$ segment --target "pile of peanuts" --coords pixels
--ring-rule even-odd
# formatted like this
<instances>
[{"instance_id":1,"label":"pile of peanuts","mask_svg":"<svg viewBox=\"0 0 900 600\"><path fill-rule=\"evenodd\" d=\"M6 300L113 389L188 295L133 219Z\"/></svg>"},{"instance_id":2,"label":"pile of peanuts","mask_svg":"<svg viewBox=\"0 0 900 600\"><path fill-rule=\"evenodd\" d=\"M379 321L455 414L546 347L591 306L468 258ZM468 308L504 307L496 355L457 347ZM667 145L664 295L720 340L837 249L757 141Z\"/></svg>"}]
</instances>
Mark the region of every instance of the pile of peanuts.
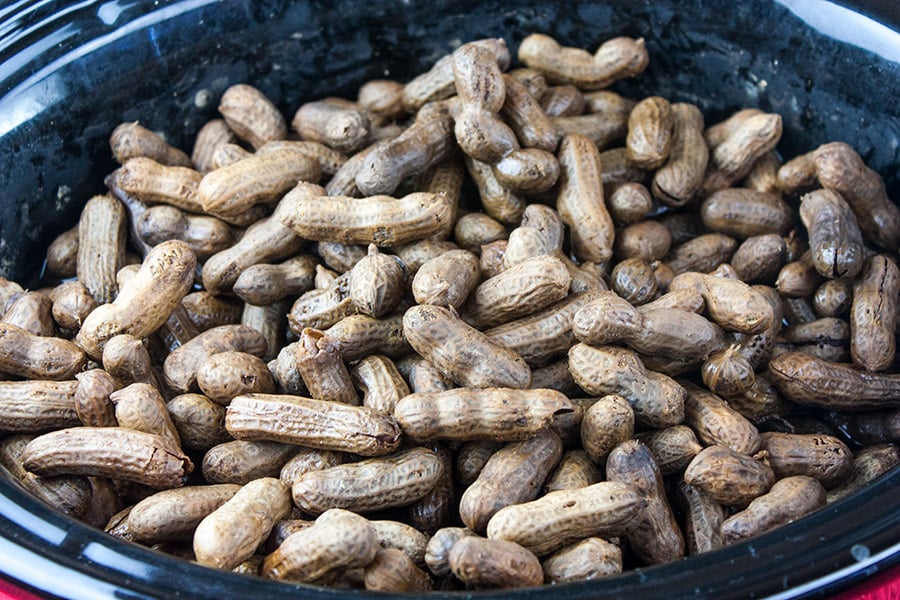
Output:
<instances>
[{"instance_id":1,"label":"pile of peanuts","mask_svg":"<svg viewBox=\"0 0 900 600\"><path fill-rule=\"evenodd\" d=\"M89 199L76 225L48 248L46 288L30 292L5 279L0 286L0 463L9 476L58 510L116 536L216 568L292 582L401 592L518 587L586 580L718 549L784 525L861 488L900 463L900 375L894 375L900 217L880 178L847 143L830 143L784 162L775 150L783 130L780 116L748 108L708 127L698 107L653 96L635 101L606 88L621 78L639 76L649 61L642 39L609 39L593 54L536 33L521 40L516 69L504 39L467 42L408 83L380 79L362 85L356 101L330 97L301 105L290 123L258 89L241 83L224 91L216 117L198 132L191 157L137 123L120 124L109 141L119 167L106 178L107 193Z\"/></svg>"}]
</instances>

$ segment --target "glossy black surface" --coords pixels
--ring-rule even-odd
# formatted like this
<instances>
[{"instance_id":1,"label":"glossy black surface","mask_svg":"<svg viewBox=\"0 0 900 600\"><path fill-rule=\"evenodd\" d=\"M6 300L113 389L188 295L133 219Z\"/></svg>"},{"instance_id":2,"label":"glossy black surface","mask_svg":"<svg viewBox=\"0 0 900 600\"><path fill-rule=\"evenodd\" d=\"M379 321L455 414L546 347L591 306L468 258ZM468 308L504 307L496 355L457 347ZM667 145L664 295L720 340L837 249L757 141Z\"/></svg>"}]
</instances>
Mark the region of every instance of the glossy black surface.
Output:
<instances>
[{"instance_id":1,"label":"glossy black surface","mask_svg":"<svg viewBox=\"0 0 900 600\"><path fill-rule=\"evenodd\" d=\"M789 156L835 139L850 142L885 178L892 197L900 195L900 34L869 20L854 19L831 3L691 0L676 2L626 1L598 2L400 1L373 2L157 0L63 1L17 1L0 9L0 274L27 282L38 269L46 246L54 235L74 224L81 206L91 194L103 191L102 178L113 167L107 143L109 133L118 122L137 119L186 150L195 131L213 114L221 91L236 82L256 85L290 115L303 100L331 94L353 97L359 84L372 77L406 78L423 70L460 41L489 36L504 36L514 50L523 36L533 31L548 32L568 45L592 48L613 35L644 36L651 56L649 71L616 89L637 96L653 94L698 103L711 123L739 107L755 106L782 114L786 130L780 150ZM822 596L899 562L900 512L896 495L900 474L896 472L865 491L768 536L712 554L591 583L494 594L498 597L545 598L759 597L784 593L791 597ZM102 535L47 509L7 481L0 481L0 573L47 593L69 597L357 597L362 594L286 586L206 570ZM893 1L845 3L899 27L898 4ZM806 25L786 5L813 21L817 19L853 43L838 42Z\"/></svg>"}]
</instances>

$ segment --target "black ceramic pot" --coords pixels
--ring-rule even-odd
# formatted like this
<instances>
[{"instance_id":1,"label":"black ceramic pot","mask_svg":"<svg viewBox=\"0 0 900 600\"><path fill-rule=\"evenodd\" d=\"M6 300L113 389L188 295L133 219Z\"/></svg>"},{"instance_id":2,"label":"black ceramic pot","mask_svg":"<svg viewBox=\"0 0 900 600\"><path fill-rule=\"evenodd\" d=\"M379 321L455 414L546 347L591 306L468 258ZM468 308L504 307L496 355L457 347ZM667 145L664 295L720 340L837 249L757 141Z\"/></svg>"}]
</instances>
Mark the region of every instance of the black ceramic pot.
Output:
<instances>
[{"instance_id":1,"label":"black ceramic pot","mask_svg":"<svg viewBox=\"0 0 900 600\"><path fill-rule=\"evenodd\" d=\"M376 77L407 78L427 68L460 41L502 35L514 51L524 35L534 31L549 33L568 45L592 48L616 33L644 37L652 60L648 72L615 88L636 97L652 94L698 103L711 123L740 107L755 106L782 114L785 132L779 149L788 157L834 139L850 142L885 179L892 198L900 196L900 5L893 0L831 3L820 0L686 0L667 2L640 0L558 2L546 1L388 0L384 2L255 0L47 0L14 3L0 9L0 275L24 282L34 281L49 240L74 223L87 197L102 190L103 176L113 168L106 139L116 123L138 119L151 129L164 131L171 142L186 149L199 127L214 114L218 97L231 83L251 82L290 115L302 101L331 94L353 97L360 82ZM773 533L712 553L595 582L490 594L507 598L667 598L820 597L850 587L900 562L900 472L895 471L867 489ZM346 598L368 595L285 585L212 571L119 541L53 511L0 478L0 575L42 594L75 598L122 597L260 598L265 597Z\"/></svg>"}]
</instances>

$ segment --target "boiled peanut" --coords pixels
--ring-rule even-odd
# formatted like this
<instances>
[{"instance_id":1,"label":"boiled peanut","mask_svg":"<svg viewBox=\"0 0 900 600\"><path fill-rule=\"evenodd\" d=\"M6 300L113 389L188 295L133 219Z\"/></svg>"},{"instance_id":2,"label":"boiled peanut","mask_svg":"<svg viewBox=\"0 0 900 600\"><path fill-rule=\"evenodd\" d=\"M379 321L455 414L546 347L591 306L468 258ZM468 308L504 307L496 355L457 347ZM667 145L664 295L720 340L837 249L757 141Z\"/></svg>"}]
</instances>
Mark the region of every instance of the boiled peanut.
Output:
<instances>
[{"instance_id":1,"label":"boiled peanut","mask_svg":"<svg viewBox=\"0 0 900 600\"><path fill-rule=\"evenodd\" d=\"M262 357L266 350L266 342L259 332L249 327L242 325L223 325L205 331L186 344L171 352L166 358L163 364L164 379L169 387L178 392L189 392L196 384L197 372L201 365L211 356L217 353L229 351L243 352Z\"/></svg>"},{"instance_id":2,"label":"boiled peanut","mask_svg":"<svg viewBox=\"0 0 900 600\"><path fill-rule=\"evenodd\" d=\"M584 90L594 90L605 88L617 79L635 76L645 69L649 59L642 39L635 39L620 37L611 39L601 45L593 55L580 49L562 47L551 37L541 34L531 34L523 39L519 48L518 58L529 67L540 72L552 83L570 83Z\"/></svg>"},{"instance_id":3,"label":"boiled peanut","mask_svg":"<svg viewBox=\"0 0 900 600\"><path fill-rule=\"evenodd\" d=\"M637 103L630 113L628 121L629 130L626 140L626 148L629 160L638 166L650 170L656 169L665 164L668 159L672 146L674 119L671 104L663 98L656 96L650 96Z\"/></svg>"},{"instance_id":4,"label":"boiled peanut","mask_svg":"<svg viewBox=\"0 0 900 600\"><path fill-rule=\"evenodd\" d=\"M291 128L297 132L302 139L322 143L341 152L351 153L365 143L371 127L371 122L366 112L347 107L340 106L327 100L306 102L298 108L291 123Z\"/></svg>"},{"instance_id":5,"label":"boiled peanut","mask_svg":"<svg viewBox=\"0 0 900 600\"><path fill-rule=\"evenodd\" d=\"M204 486L193 486L158 492L136 504L128 514L128 526L135 540L144 543L153 543L183 539L192 535L197 525L208 515L234 496L241 487L233 484L220 484Z\"/></svg>"},{"instance_id":6,"label":"boiled peanut","mask_svg":"<svg viewBox=\"0 0 900 600\"><path fill-rule=\"evenodd\" d=\"M706 143L702 140L704 121L703 116L696 106L684 103L673 103L671 107L672 122L671 147L667 161L654 175L651 190L655 198L665 204L673 206L683 206L695 196L701 188L709 158L709 153Z\"/></svg>"},{"instance_id":7,"label":"boiled peanut","mask_svg":"<svg viewBox=\"0 0 900 600\"><path fill-rule=\"evenodd\" d=\"M74 381L55 381L28 380L24 381L0 381L0 432L40 432L76 426L80 423L77 409L76 398L78 383Z\"/></svg>"},{"instance_id":8,"label":"boiled peanut","mask_svg":"<svg viewBox=\"0 0 900 600\"><path fill-rule=\"evenodd\" d=\"M385 356L372 354L362 359L353 366L351 376L363 395L362 405L390 414L394 413L397 402L410 393L409 387L393 362Z\"/></svg>"},{"instance_id":9,"label":"boiled peanut","mask_svg":"<svg viewBox=\"0 0 900 600\"><path fill-rule=\"evenodd\" d=\"M683 481L678 484L678 496L684 515L684 522L683 527L688 555L692 556L720 548L724 545L721 533L721 526L726 517L726 508L714 500L705 492L694 486Z\"/></svg>"},{"instance_id":10,"label":"boiled peanut","mask_svg":"<svg viewBox=\"0 0 900 600\"><path fill-rule=\"evenodd\" d=\"M743 188L728 188L715 192L705 199L699 212L705 226L716 232L742 239L758 235L773 234L786 235L793 223L791 207L779 195Z\"/></svg>"},{"instance_id":11,"label":"boiled peanut","mask_svg":"<svg viewBox=\"0 0 900 600\"><path fill-rule=\"evenodd\" d=\"M814 266L821 276L833 279L844 277L855 277L863 267L863 238L855 216L847 203L835 192L828 190L816 190L802 197L799 211L801 219L809 234L810 250Z\"/></svg>"},{"instance_id":12,"label":"boiled peanut","mask_svg":"<svg viewBox=\"0 0 900 600\"><path fill-rule=\"evenodd\" d=\"M476 286L480 275L478 259L472 252L459 249L446 252L423 263L416 273L412 283L412 292L417 303L449 307L459 309Z\"/></svg>"},{"instance_id":13,"label":"boiled peanut","mask_svg":"<svg viewBox=\"0 0 900 600\"><path fill-rule=\"evenodd\" d=\"M602 463L613 448L631 438L634 433L634 411L626 399L618 395L608 395L599 399L588 408L583 417L580 428L580 436L583 448L595 463Z\"/></svg>"},{"instance_id":14,"label":"boiled peanut","mask_svg":"<svg viewBox=\"0 0 900 600\"><path fill-rule=\"evenodd\" d=\"M450 569L457 578L469 585L476 587L509 588L541 585L543 578L540 562L534 555L519 545L505 540L487 539L476 536L466 536L457 541L451 549L448 558Z\"/></svg>"},{"instance_id":15,"label":"boiled peanut","mask_svg":"<svg viewBox=\"0 0 900 600\"><path fill-rule=\"evenodd\" d=\"M199 394L182 394L172 398L167 404L167 409L184 448L191 450L207 451L214 446L224 443L232 439L224 427L226 408Z\"/></svg>"},{"instance_id":16,"label":"boiled peanut","mask_svg":"<svg viewBox=\"0 0 900 600\"><path fill-rule=\"evenodd\" d=\"M880 371L886 369L893 363L896 351L895 331L897 319L897 299L900 292L900 270L894 262L884 255L876 255L865 261L864 270L854 284L850 316L851 342L850 346L853 362L869 371Z\"/></svg>"},{"instance_id":17,"label":"boiled peanut","mask_svg":"<svg viewBox=\"0 0 900 600\"><path fill-rule=\"evenodd\" d=\"M542 563L545 580L552 584L565 583L579 581L590 581L622 572L622 551L618 546L599 537L590 537L561 549L546 558Z\"/></svg>"},{"instance_id":18,"label":"boiled peanut","mask_svg":"<svg viewBox=\"0 0 900 600\"><path fill-rule=\"evenodd\" d=\"M260 357L244 352L224 351L211 355L199 364L196 373L197 385L206 397L220 404L226 404L236 396L248 393L273 393L275 389L273 378L266 364Z\"/></svg>"},{"instance_id":19,"label":"boiled peanut","mask_svg":"<svg viewBox=\"0 0 900 600\"><path fill-rule=\"evenodd\" d=\"M767 492L775 481L773 471L766 463L722 446L712 445L699 452L687 467L684 474L685 482L700 489L722 504L737 506L745 506L753 499Z\"/></svg>"},{"instance_id":20,"label":"boiled peanut","mask_svg":"<svg viewBox=\"0 0 900 600\"><path fill-rule=\"evenodd\" d=\"M368 252L351 270L348 284L350 299L361 313L377 318L385 316L392 312L400 302L406 287L407 273L402 262L392 255L382 254L374 244L369 244Z\"/></svg>"},{"instance_id":21,"label":"boiled peanut","mask_svg":"<svg viewBox=\"0 0 900 600\"><path fill-rule=\"evenodd\" d=\"M681 471L703 447L698 441L696 436L691 428L685 425L676 425L665 429L654 430L638 434L636 438L650 450L661 473L665 476Z\"/></svg>"},{"instance_id":22,"label":"boiled peanut","mask_svg":"<svg viewBox=\"0 0 900 600\"><path fill-rule=\"evenodd\" d=\"M226 89L221 98L218 106L218 110L234 133L255 148L259 148L268 141L283 139L287 136L287 125L284 118L274 104L258 89L246 84L236 84Z\"/></svg>"},{"instance_id":23,"label":"boiled peanut","mask_svg":"<svg viewBox=\"0 0 900 600\"><path fill-rule=\"evenodd\" d=\"M853 464L853 456L849 448L839 439L833 436L809 434L794 434L771 432L766 432L761 435L761 449L768 453L768 462L779 479L790 476L803 475L815 478L826 488L831 488L842 482L851 472Z\"/></svg>"},{"instance_id":24,"label":"boiled peanut","mask_svg":"<svg viewBox=\"0 0 900 600\"><path fill-rule=\"evenodd\" d=\"M202 469L204 480L210 483L233 483L242 485L259 478L278 476L283 465L299 450L295 447L287 444L265 441L229 440L209 448L203 458Z\"/></svg>"},{"instance_id":25,"label":"boiled peanut","mask_svg":"<svg viewBox=\"0 0 900 600\"><path fill-rule=\"evenodd\" d=\"M722 537L724 543L731 544L761 534L774 528L791 522L823 506L826 498L825 490L817 480L802 474L783 478L776 482L767 493L753 500L747 508L722 522Z\"/></svg>"},{"instance_id":26,"label":"boiled peanut","mask_svg":"<svg viewBox=\"0 0 900 600\"><path fill-rule=\"evenodd\" d=\"M587 452L580 450L569 450L564 453L557 467L549 477L544 487L544 493L562 490L583 488L603 480L603 476L599 468L591 459Z\"/></svg>"},{"instance_id":27,"label":"boiled peanut","mask_svg":"<svg viewBox=\"0 0 900 600\"><path fill-rule=\"evenodd\" d=\"M87 358L82 350L70 341L60 338L39 336L11 324L0 322L0 371L10 374L33 379L67 380L83 369L86 364Z\"/></svg>"}]
</instances>

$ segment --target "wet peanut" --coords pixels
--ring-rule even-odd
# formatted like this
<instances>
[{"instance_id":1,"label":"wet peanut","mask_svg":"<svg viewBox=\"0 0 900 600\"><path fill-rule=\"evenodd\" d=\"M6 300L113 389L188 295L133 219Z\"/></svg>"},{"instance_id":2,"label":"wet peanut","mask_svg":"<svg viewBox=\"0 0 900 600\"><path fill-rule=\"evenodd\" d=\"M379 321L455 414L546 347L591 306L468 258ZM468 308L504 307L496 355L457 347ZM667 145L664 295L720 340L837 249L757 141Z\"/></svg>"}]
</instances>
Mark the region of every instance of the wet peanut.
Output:
<instances>
[{"instance_id":1,"label":"wet peanut","mask_svg":"<svg viewBox=\"0 0 900 600\"><path fill-rule=\"evenodd\" d=\"M760 448L760 434L753 424L718 396L686 381L681 381L687 393L685 400L685 424L693 429L704 444L725 446L739 453L751 455Z\"/></svg>"},{"instance_id":2,"label":"wet peanut","mask_svg":"<svg viewBox=\"0 0 900 600\"><path fill-rule=\"evenodd\" d=\"M372 561L365 569L364 582L367 590L396 592L425 592L432 589L432 584L428 575L413 563L407 555L398 550L388 548L379 550Z\"/></svg>"},{"instance_id":3,"label":"wet peanut","mask_svg":"<svg viewBox=\"0 0 900 600\"><path fill-rule=\"evenodd\" d=\"M843 317L848 314L852 304L853 290L853 282L845 279L829 280L822 283L815 291L812 301L813 307L817 314L823 317Z\"/></svg>"},{"instance_id":4,"label":"wet peanut","mask_svg":"<svg viewBox=\"0 0 900 600\"><path fill-rule=\"evenodd\" d=\"M835 192L828 190L816 190L802 197L799 211L801 219L809 234L810 249L814 266L821 276L833 279L844 277L855 277L863 267L863 244L862 235L855 217L848 204Z\"/></svg>"},{"instance_id":5,"label":"wet peanut","mask_svg":"<svg viewBox=\"0 0 900 600\"><path fill-rule=\"evenodd\" d=\"M287 135L287 125L285 119L275 105L258 89L246 84L238 84L230 87L223 93L218 106L218 110L237 137L241 138L257 149L269 141L284 139Z\"/></svg>"},{"instance_id":6,"label":"wet peanut","mask_svg":"<svg viewBox=\"0 0 900 600\"><path fill-rule=\"evenodd\" d=\"M102 356L103 367L109 374L115 378L121 388L137 382L159 387L153 370L150 355L143 343L133 336L126 334L121 334L110 339L104 348Z\"/></svg>"},{"instance_id":7,"label":"wet peanut","mask_svg":"<svg viewBox=\"0 0 900 600\"><path fill-rule=\"evenodd\" d=\"M683 536L667 499L660 470L650 450L638 440L629 440L617 446L609 455L606 462L606 475L608 481L631 485L640 495L646 503L625 535L631 547L642 562L648 564L659 564L673 561L684 557L685 547Z\"/></svg>"},{"instance_id":8,"label":"wet peanut","mask_svg":"<svg viewBox=\"0 0 900 600\"><path fill-rule=\"evenodd\" d=\"M746 509L726 519L722 524L722 539L725 544L732 544L755 536L798 519L825 505L826 493L821 484L813 478L801 475L797 475L783 478L776 482L767 493L753 500Z\"/></svg>"},{"instance_id":9,"label":"wet peanut","mask_svg":"<svg viewBox=\"0 0 900 600\"><path fill-rule=\"evenodd\" d=\"M544 493L563 490L579 489L603 481L603 476L599 468L583 450L569 450L564 453L557 467L547 480L544 486Z\"/></svg>"},{"instance_id":10,"label":"wet peanut","mask_svg":"<svg viewBox=\"0 0 900 600\"><path fill-rule=\"evenodd\" d=\"M480 275L478 259L474 254L466 250L451 250L423 263L412 280L412 293L418 304L429 304L459 309L476 286Z\"/></svg>"},{"instance_id":11,"label":"wet peanut","mask_svg":"<svg viewBox=\"0 0 900 600\"><path fill-rule=\"evenodd\" d=\"M794 434L771 432L766 432L761 435L761 449L768 453L768 460L775 474L779 479L795 475L804 475L815 478L827 488L831 488L842 482L852 470L853 456L849 448L835 436L808 434Z\"/></svg>"},{"instance_id":12,"label":"wet peanut","mask_svg":"<svg viewBox=\"0 0 900 600\"><path fill-rule=\"evenodd\" d=\"M717 191L705 199L699 212L705 226L714 231L742 239L758 235L773 234L786 235L793 224L793 215L790 206L776 194L761 192L745 188L730 188Z\"/></svg>"},{"instance_id":13,"label":"wet peanut","mask_svg":"<svg viewBox=\"0 0 900 600\"><path fill-rule=\"evenodd\" d=\"M168 412L165 401L155 387L144 383L134 383L126 387L111 393L109 398L115 407L115 415L118 426L156 435L167 440L176 448L180 447L181 443L178 433Z\"/></svg>"},{"instance_id":14,"label":"wet peanut","mask_svg":"<svg viewBox=\"0 0 900 600\"><path fill-rule=\"evenodd\" d=\"M817 287L823 282L823 278L816 269L811 252L807 250L798 258L785 264L779 272L775 284L778 291L782 296L791 299L804 299L812 294Z\"/></svg>"},{"instance_id":15,"label":"wet peanut","mask_svg":"<svg viewBox=\"0 0 900 600\"><path fill-rule=\"evenodd\" d=\"M130 158L138 156L145 156L163 164L188 167L192 166L191 159L182 151L168 144L161 136L142 126L137 122L125 122L117 126L110 135L109 143L115 160L121 164Z\"/></svg>"},{"instance_id":16,"label":"wet peanut","mask_svg":"<svg viewBox=\"0 0 900 600\"><path fill-rule=\"evenodd\" d=\"M209 448L203 458L202 469L204 480L210 483L227 483L244 484L263 477L277 477L282 467L298 450L295 446L275 442L261 441L229 440Z\"/></svg>"},{"instance_id":17,"label":"wet peanut","mask_svg":"<svg viewBox=\"0 0 900 600\"><path fill-rule=\"evenodd\" d=\"M749 237L739 246L732 256L731 263L741 280L752 283L763 281L768 282L773 280L784 264L786 249L783 238L775 234L767 234Z\"/></svg>"},{"instance_id":18,"label":"wet peanut","mask_svg":"<svg viewBox=\"0 0 900 600\"><path fill-rule=\"evenodd\" d=\"M388 508L408 505L423 497L436 484L442 473L443 465L435 452L424 448L413 448L393 455L344 464L306 473L294 482L291 489L295 504L304 511L313 514L320 514L331 508L341 508L357 512L366 512Z\"/></svg>"},{"instance_id":19,"label":"wet peanut","mask_svg":"<svg viewBox=\"0 0 900 600\"><path fill-rule=\"evenodd\" d=\"M116 272L124 265L126 224L125 219L125 211L121 203L110 194L95 196L88 201L81 213L78 228L78 250L76 270L78 279L86 286L98 304L113 302L118 291L115 279Z\"/></svg>"},{"instance_id":20,"label":"wet peanut","mask_svg":"<svg viewBox=\"0 0 900 600\"><path fill-rule=\"evenodd\" d=\"M87 358L78 346L67 340L61 338L38 336L12 324L0 322L0 371L10 374L33 379L67 380L83 369Z\"/></svg>"},{"instance_id":21,"label":"wet peanut","mask_svg":"<svg viewBox=\"0 0 900 600\"><path fill-rule=\"evenodd\" d=\"M183 486L186 475L193 470L193 463L171 441L156 435L119 427L75 427L44 434L29 442L23 455L23 463L26 469L42 476L67 475L88 475L121 479L145 485L155 489L163 489Z\"/></svg>"},{"instance_id":22,"label":"wet peanut","mask_svg":"<svg viewBox=\"0 0 900 600\"><path fill-rule=\"evenodd\" d=\"M550 152L554 152L558 143L558 138L556 130L536 98L529 92L525 85L509 74L503 76L506 94L500 113L516 134L519 141L524 147L541 149Z\"/></svg>"},{"instance_id":23,"label":"wet peanut","mask_svg":"<svg viewBox=\"0 0 900 600\"><path fill-rule=\"evenodd\" d=\"M667 162L659 168L654 175L651 190L655 198L666 205L675 206L682 206L694 198L701 188L709 159L709 151L703 139L704 118L696 106L684 103L673 103L671 107L672 128L671 139L671 147Z\"/></svg>"},{"instance_id":24,"label":"wet peanut","mask_svg":"<svg viewBox=\"0 0 900 600\"><path fill-rule=\"evenodd\" d=\"M251 394L235 397L227 409L226 428L235 438L250 440L271 440L319 449L349 451L365 456L372 456L388 454L396 449L400 440L400 430L393 418L370 408L284 395Z\"/></svg>"},{"instance_id":25,"label":"wet peanut","mask_svg":"<svg viewBox=\"0 0 900 600\"><path fill-rule=\"evenodd\" d=\"M845 479L843 483L829 490L826 497L829 503L836 501L860 489L882 475L888 472L900 463L900 451L896 446L885 444L880 444L861 449L856 455L853 462L853 468L851 474Z\"/></svg>"},{"instance_id":26,"label":"wet peanut","mask_svg":"<svg viewBox=\"0 0 900 600\"><path fill-rule=\"evenodd\" d=\"M78 384L74 381L55 381L28 380L24 381L0 381L0 432L40 432L77 426L80 422L76 408L75 396Z\"/></svg>"},{"instance_id":27,"label":"wet peanut","mask_svg":"<svg viewBox=\"0 0 900 600\"><path fill-rule=\"evenodd\" d=\"M666 264L676 275L687 272L709 273L730 259L737 246L736 240L723 234L714 233L700 235L671 249L667 257Z\"/></svg>"},{"instance_id":28,"label":"wet peanut","mask_svg":"<svg viewBox=\"0 0 900 600\"><path fill-rule=\"evenodd\" d=\"M699 452L687 467L684 474L684 481L708 494L718 502L731 506L745 506L753 499L767 492L775 481L775 477L771 468L764 462L722 446L712 445Z\"/></svg>"},{"instance_id":29,"label":"wet peanut","mask_svg":"<svg viewBox=\"0 0 900 600\"><path fill-rule=\"evenodd\" d=\"M563 395L552 390L520 390L505 388L468 389L461 388L443 392L411 394L400 400L394 411L394 416L405 434L414 439L427 441L492 439L498 441L514 441L526 439L546 426L554 414L570 410L569 402Z\"/></svg>"},{"instance_id":30,"label":"wet peanut","mask_svg":"<svg viewBox=\"0 0 900 600\"><path fill-rule=\"evenodd\" d=\"M747 175L758 158L774 149L781 137L782 131L782 117L775 113L759 113L748 117L738 124L720 144L711 144L710 159L704 186L704 190L710 193L727 188Z\"/></svg>"},{"instance_id":31,"label":"wet peanut","mask_svg":"<svg viewBox=\"0 0 900 600\"><path fill-rule=\"evenodd\" d=\"M276 521L286 517L290 512L290 497L288 488L277 479L261 478L245 484L229 499L201 520L194 531L193 546L197 561L201 564L222 569L232 569L251 556L269 534Z\"/></svg>"},{"instance_id":32,"label":"wet peanut","mask_svg":"<svg viewBox=\"0 0 900 600\"><path fill-rule=\"evenodd\" d=\"M552 584L558 584L579 581L591 581L622 572L622 551L618 546L599 537L590 537L561 549L546 558L542 563L545 580Z\"/></svg>"},{"instance_id":33,"label":"wet peanut","mask_svg":"<svg viewBox=\"0 0 900 600\"><path fill-rule=\"evenodd\" d=\"M650 96L637 103L630 113L628 119L628 135L626 139L627 156L631 162L644 169L653 170L662 166L668 159L672 144L672 132L674 124L674 117L670 103L663 98L656 96Z\"/></svg>"},{"instance_id":34,"label":"wet peanut","mask_svg":"<svg viewBox=\"0 0 900 600\"><path fill-rule=\"evenodd\" d=\"M580 437L582 446L592 460L599 464L604 461L613 448L631 438L634 433L634 411L626 399L618 395L607 395L595 401L585 412L580 425Z\"/></svg>"},{"instance_id":35,"label":"wet peanut","mask_svg":"<svg viewBox=\"0 0 900 600\"><path fill-rule=\"evenodd\" d=\"M720 278L692 272L687 272L676 276L669 285L669 291L675 291L685 289L694 289L704 297L707 310L712 319L724 329L749 334L758 333L769 327L774 318L773 309L762 294L741 281Z\"/></svg>"},{"instance_id":36,"label":"wet peanut","mask_svg":"<svg viewBox=\"0 0 900 600\"><path fill-rule=\"evenodd\" d=\"M167 409L184 448L190 450L207 451L214 446L230 441L231 437L225 429L225 408L200 394L184 394L173 397L167 404Z\"/></svg>"},{"instance_id":37,"label":"wet peanut","mask_svg":"<svg viewBox=\"0 0 900 600\"><path fill-rule=\"evenodd\" d=\"M678 493L677 497L684 515L683 529L686 543L687 554L691 556L718 549L724 545L721 534L721 526L726 517L726 508L714 500L705 492L696 487L682 481L678 484Z\"/></svg>"},{"instance_id":38,"label":"wet peanut","mask_svg":"<svg viewBox=\"0 0 900 600\"><path fill-rule=\"evenodd\" d=\"M206 486L193 486L158 492L136 504L128 514L128 526L135 540L144 543L150 544L165 541L173 541L190 538L198 524L208 515L234 496L241 487L232 483Z\"/></svg>"},{"instance_id":39,"label":"wet peanut","mask_svg":"<svg viewBox=\"0 0 900 600\"><path fill-rule=\"evenodd\" d=\"M273 393L275 389L273 378L265 362L257 356L246 352L222 351L211 355L199 364L196 373L198 388L210 399L220 404L226 404L236 396L248 393Z\"/></svg>"},{"instance_id":40,"label":"wet peanut","mask_svg":"<svg viewBox=\"0 0 900 600\"><path fill-rule=\"evenodd\" d=\"M878 371L885 370L893 363L896 351L895 331L897 318L897 302L900 291L900 270L894 262L884 255L876 255L866 260L862 273L854 284L850 316L851 342L851 353L854 363L869 371Z\"/></svg>"},{"instance_id":41,"label":"wet peanut","mask_svg":"<svg viewBox=\"0 0 900 600\"><path fill-rule=\"evenodd\" d=\"M619 231L616 239L615 250L617 255L624 259L638 259L649 263L663 258L669 251L671 244L671 234L665 226L655 221L646 220L631 224Z\"/></svg>"},{"instance_id":42,"label":"wet peanut","mask_svg":"<svg viewBox=\"0 0 900 600\"><path fill-rule=\"evenodd\" d=\"M505 540L487 539L476 536L466 536L457 541L451 549L448 558L450 569L455 576L468 585L478 588L514 588L540 585L544 579L540 563L534 555L519 545Z\"/></svg>"},{"instance_id":43,"label":"wet peanut","mask_svg":"<svg viewBox=\"0 0 900 600\"><path fill-rule=\"evenodd\" d=\"M512 442L497 450L488 460L475 481L465 491L460 500L459 511L462 521L474 532L484 532L491 518L502 508L532 500L537 496L546 478L562 456L562 443L558 436L547 429L543 429L529 439L519 442Z\"/></svg>"},{"instance_id":44,"label":"wet peanut","mask_svg":"<svg viewBox=\"0 0 900 600\"><path fill-rule=\"evenodd\" d=\"M139 235L150 247L171 239L178 239L188 244L197 255L199 260L204 260L210 256L231 246L234 241L233 231L226 223L212 216L198 215L191 215L173 206L159 205L147 208L138 220L136 226Z\"/></svg>"}]
</instances>

